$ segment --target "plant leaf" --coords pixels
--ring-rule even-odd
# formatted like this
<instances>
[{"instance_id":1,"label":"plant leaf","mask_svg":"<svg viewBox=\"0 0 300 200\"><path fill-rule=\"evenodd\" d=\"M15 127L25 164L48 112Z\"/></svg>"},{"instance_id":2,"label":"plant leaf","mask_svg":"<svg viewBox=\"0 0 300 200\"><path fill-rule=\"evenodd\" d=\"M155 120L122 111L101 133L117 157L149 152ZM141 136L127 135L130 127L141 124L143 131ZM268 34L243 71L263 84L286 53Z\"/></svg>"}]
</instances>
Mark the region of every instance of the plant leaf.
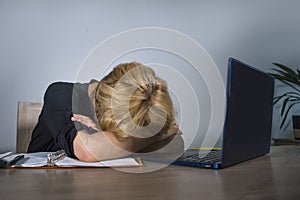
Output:
<instances>
[{"instance_id":1,"label":"plant leaf","mask_svg":"<svg viewBox=\"0 0 300 200\"><path fill-rule=\"evenodd\" d=\"M295 84L299 86L300 84L299 79L300 81L300 72L299 70L295 71L286 66L282 64L277 63L273 63L275 66L279 68L279 69L272 68L273 71L277 72L277 74L272 73L268 73L271 75L275 78L279 80L284 80Z\"/></svg>"},{"instance_id":2,"label":"plant leaf","mask_svg":"<svg viewBox=\"0 0 300 200\"><path fill-rule=\"evenodd\" d=\"M281 111L280 115L283 116L286 106L289 100L289 98L286 98L283 102Z\"/></svg>"},{"instance_id":3,"label":"plant leaf","mask_svg":"<svg viewBox=\"0 0 300 200\"><path fill-rule=\"evenodd\" d=\"M287 85L291 87L300 93L300 90L293 85L289 83L284 80L279 80L282 82ZM299 86L299 85L298 84L298 86Z\"/></svg>"},{"instance_id":4,"label":"plant leaf","mask_svg":"<svg viewBox=\"0 0 300 200\"><path fill-rule=\"evenodd\" d=\"M281 115L282 117L285 111L286 105L290 102L300 101L300 99L296 97L296 99L294 96L290 96L284 99L281 111Z\"/></svg>"},{"instance_id":5,"label":"plant leaf","mask_svg":"<svg viewBox=\"0 0 300 200\"><path fill-rule=\"evenodd\" d=\"M279 102L282 98L287 97L291 97L296 99L300 99L300 94L295 92L287 92L279 96L275 97L274 96L274 101L273 103L274 105Z\"/></svg>"},{"instance_id":6,"label":"plant leaf","mask_svg":"<svg viewBox=\"0 0 300 200\"><path fill-rule=\"evenodd\" d=\"M299 86L300 84L300 82L296 79L280 75L272 73L270 73L268 74L274 77L274 78L286 84L288 84L285 82L291 82L289 83L295 84ZM294 86L293 87L294 89Z\"/></svg>"},{"instance_id":7,"label":"plant leaf","mask_svg":"<svg viewBox=\"0 0 300 200\"><path fill-rule=\"evenodd\" d=\"M287 72L287 74L289 74L291 76L296 77L297 80L297 75L294 70L293 70L286 66L282 64L277 63L273 63L274 65L278 67Z\"/></svg>"},{"instance_id":8,"label":"plant leaf","mask_svg":"<svg viewBox=\"0 0 300 200\"><path fill-rule=\"evenodd\" d=\"M300 101L297 101L293 103L289 105L289 106L284 116L280 125L280 130L282 128L285 122L289 112L292 107L297 104L300 103Z\"/></svg>"},{"instance_id":9,"label":"plant leaf","mask_svg":"<svg viewBox=\"0 0 300 200\"><path fill-rule=\"evenodd\" d=\"M300 78L300 70L297 69L298 77L299 80Z\"/></svg>"}]
</instances>

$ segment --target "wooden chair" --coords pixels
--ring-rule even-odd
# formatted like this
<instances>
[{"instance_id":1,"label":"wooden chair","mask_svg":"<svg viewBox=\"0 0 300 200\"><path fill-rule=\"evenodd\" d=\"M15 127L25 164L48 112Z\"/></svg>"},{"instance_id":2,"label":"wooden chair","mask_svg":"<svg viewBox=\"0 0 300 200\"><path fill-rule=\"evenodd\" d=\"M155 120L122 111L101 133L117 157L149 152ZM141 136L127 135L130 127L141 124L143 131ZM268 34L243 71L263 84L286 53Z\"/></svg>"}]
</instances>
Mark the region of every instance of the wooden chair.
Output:
<instances>
[{"instance_id":1,"label":"wooden chair","mask_svg":"<svg viewBox=\"0 0 300 200\"><path fill-rule=\"evenodd\" d=\"M17 125L17 139L16 152L19 153L23 153L27 152L27 151L31 137L32 132L37 123L39 115L41 111L43 105L42 103L22 102L18 102L18 106Z\"/></svg>"}]
</instances>

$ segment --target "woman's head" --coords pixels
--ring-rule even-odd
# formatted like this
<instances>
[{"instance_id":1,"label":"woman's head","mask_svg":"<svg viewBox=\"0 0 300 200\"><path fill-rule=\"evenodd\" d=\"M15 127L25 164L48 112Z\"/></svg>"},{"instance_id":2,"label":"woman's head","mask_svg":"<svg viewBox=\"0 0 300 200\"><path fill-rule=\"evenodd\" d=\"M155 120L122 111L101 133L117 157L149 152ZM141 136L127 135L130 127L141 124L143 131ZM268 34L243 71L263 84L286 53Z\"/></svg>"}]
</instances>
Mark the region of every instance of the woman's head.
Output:
<instances>
[{"instance_id":1,"label":"woman's head","mask_svg":"<svg viewBox=\"0 0 300 200\"><path fill-rule=\"evenodd\" d=\"M174 119L173 108L173 104L168 92L167 85L165 81L156 76L155 72L150 68L137 62L118 64L112 71L99 82L96 93L96 104L95 108L98 121L103 131L110 131L122 137L132 136L139 137L149 137L158 134L162 134L166 132Z\"/></svg>"}]
</instances>

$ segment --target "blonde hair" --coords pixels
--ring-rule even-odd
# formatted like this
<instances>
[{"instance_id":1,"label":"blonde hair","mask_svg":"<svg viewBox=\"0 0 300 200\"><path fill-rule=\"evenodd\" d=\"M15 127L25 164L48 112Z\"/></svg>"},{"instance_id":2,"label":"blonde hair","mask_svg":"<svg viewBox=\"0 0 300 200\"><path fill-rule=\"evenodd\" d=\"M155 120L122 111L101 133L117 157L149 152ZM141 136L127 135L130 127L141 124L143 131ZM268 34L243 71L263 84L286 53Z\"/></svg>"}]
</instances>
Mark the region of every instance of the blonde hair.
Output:
<instances>
[{"instance_id":1,"label":"blonde hair","mask_svg":"<svg viewBox=\"0 0 300 200\"><path fill-rule=\"evenodd\" d=\"M121 137L127 137L130 135L137 137L149 137L158 134L166 133L174 119L173 104L168 91L166 81L156 76L155 72L150 68L137 62L118 64L113 70L98 83L95 96L95 108L98 121L103 131L109 131L114 133Z\"/></svg>"}]
</instances>

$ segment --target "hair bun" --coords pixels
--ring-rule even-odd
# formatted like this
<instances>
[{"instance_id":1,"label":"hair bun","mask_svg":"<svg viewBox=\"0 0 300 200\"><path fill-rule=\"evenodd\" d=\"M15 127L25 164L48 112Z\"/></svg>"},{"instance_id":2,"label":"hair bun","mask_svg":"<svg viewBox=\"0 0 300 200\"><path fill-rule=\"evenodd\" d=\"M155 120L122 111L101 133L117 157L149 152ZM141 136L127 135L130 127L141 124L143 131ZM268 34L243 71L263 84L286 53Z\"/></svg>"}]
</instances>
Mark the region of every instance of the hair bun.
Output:
<instances>
[{"instance_id":1,"label":"hair bun","mask_svg":"<svg viewBox=\"0 0 300 200\"><path fill-rule=\"evenodd\" d=\"M165 133L168 129L174 119L173 108L173 104L168 92L166 82L155 75L154 71L150 68L139 63L134 62L117 65L99 84L99 90L96 95L96 111L97 117L103 131L109 131L114 132L123 137L130 135L138 137L149 137L159 133Z\"/></svg>"}]
</instances>

